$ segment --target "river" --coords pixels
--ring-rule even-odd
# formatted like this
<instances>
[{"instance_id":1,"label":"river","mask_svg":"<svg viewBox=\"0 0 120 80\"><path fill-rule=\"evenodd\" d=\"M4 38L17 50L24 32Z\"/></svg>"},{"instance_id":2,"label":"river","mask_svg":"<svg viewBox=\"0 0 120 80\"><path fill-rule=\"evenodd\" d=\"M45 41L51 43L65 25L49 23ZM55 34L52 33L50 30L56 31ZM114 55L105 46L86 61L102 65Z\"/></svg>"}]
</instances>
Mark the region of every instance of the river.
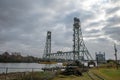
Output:
<instances>
[{"instance_id":1,"label":"river","mask_svg":"<svg viewBox=\"0 0 120 80\"><path fill-rule=\"evenodd\" d=\"M58 64L50 64L52 65L48 64L44 64L32 63L0 63L0 73L6 73L7 70L7 73L12 72L21 72L34 71L42 71L42 68L45 67L49 67L60 66L59 62Z\"/></svg>"}]
</instances>

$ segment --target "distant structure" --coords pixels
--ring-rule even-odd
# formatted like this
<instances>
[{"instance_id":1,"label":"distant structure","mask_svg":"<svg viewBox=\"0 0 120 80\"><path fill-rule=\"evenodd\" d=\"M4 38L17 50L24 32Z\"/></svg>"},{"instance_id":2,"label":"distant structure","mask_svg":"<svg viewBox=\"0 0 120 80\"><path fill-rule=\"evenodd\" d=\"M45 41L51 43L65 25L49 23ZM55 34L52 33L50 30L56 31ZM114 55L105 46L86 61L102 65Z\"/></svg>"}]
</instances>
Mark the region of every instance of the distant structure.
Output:
<instances>
[{"instance_id":1,"label":"distant structure","mask_svg":"<svg viewBox=\"0 0 120 80\"><path fill-rule=\"evenodd\" d=\"M74 34L73 32L73 60L77 60L84 61L85 55L87 56L87 59L90 59L88 60L92 59L92 58L89 52L84 43L83 37L82 34L81 26L79 18L74 17L76 18L74 18L73 30ZM89 56L90 57L88 57L88 56Z\"/></svg>"},{"instance_id":2,"label":"distant structure","mask_svg":"<svg viewBox=\"0 0 120 80\"><path fill-rule=\"evenodd\" d=\"M51 53L51 31L48 31L47 34L45 46L43 57L43 60L56 61L74 61L78 60L82 62L86 61L90 61L93 60L93 59L86 46L85 46L82 34L81 26L79 18L75 17L74 17L73 32L73 49L70 51L65 52L61 51L59 51L55 53Z\"/></svg>"},{"instance_id":3,"label":"distant structure","mask_svg":"<svg viewBox=\"0 0 120 80\"><path fill-rule=\"evenodd\" d=\"M45 47L44 51L43 58L49 60L50 59L51 49L51 31L48 31L47 34Z\"/></svg>"},{"instance_id":4,"label":"distant structure","mask_svg":"<svg viewBox=\"0 0 120 80\"><path fill-rule=\"evenodd\" d=\"M102 64L106 63L105 54L105 52L101 53L100 51L97 55L97 51L95 54L96 56L96 60L98 65L101 64Z\"/></svg>"}]
</instances>

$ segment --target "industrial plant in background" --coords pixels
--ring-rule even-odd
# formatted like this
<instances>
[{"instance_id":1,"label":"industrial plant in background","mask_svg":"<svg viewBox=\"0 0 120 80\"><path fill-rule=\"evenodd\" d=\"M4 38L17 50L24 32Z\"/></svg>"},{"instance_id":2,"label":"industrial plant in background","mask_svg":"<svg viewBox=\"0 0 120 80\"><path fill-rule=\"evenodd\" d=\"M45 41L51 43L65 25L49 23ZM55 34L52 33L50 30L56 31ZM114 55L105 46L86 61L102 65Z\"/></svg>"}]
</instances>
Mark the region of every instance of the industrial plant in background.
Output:
<instances>
[{"instance_id":1,"label":"industrial plant in background","mask_svg":"<svg viewBox=\"0 0 120 80\"><path fill-rule=\"evenodd\" d=\"M96 61L98 65L101 64L105 64L106 62L105 56L105 52L101 53L100 51L99 53L95 52L96 57Z\"/></svg>"}]
</instances>

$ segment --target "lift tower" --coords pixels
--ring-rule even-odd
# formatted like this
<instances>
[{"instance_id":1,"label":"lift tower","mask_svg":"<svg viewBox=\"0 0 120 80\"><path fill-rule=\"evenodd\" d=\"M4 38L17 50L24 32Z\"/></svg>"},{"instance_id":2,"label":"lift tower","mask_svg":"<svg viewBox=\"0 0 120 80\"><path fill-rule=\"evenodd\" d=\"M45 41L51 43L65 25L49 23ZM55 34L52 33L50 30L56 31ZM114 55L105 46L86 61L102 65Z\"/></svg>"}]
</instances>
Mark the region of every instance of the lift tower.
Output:
<instances>
[{"instance_id":1,"label":"lift tower","mask_svg":"<svg viewBox=\"0 0 120 80\"><path fill-rule=\"evenodd\" d=\"M89 52L84 43L83 37L82 34L80 20L79 19L75 17L74 19L73 30L73 60L85 61L84 60L86 55L86 58L90 60L91 58L92 60L92 58ZM85 56L84 57L84 55L85 55Z\"/></svg>"},{"instance_id":2,"label":"lift tower","mask_svg":"<svg viewBox=\"0 0 120 80\"><path fill-rule=\"evenodd\" d=\"M51 31L48 31L47 34L45 47L43 57L45 60L50 60L51 47Z\"/></svg>"},{"instance_id":3,"label":"lift tower","mask_svg":"<svg viewBox=\"0 0 120 80\"><path fill-rule=\"evenodd\" d=\"M73 60L79 59L79 51L80 45L79 44L80 40L79 36L80 30L80 23L79 25L80 21L79 19L75 17L74 19L73 30L74 31L73 38Z\"/></svg>"}]
</instances>

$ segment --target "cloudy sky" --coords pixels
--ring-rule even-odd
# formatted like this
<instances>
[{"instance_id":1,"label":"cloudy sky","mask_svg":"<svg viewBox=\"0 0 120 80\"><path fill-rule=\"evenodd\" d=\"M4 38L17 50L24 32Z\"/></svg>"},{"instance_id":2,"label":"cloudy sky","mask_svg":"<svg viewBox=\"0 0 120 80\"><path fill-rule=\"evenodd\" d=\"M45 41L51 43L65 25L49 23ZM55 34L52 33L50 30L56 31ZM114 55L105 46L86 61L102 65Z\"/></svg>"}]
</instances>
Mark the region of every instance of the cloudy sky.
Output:
<instances>
[{"instance_id":1,"label":"cloudy sky","mask_svg":"<svg viewBox=\"0 0 120 80\"><path fill-rule=\"evenodd\" d=\"M114 50L113 46L115 42L116 43L118 51L118 57L120 60L120 4L120 0L68 0L0 0L0 52L5 51L14 52L14 51L23 53L21 54L24 55L33 55L39 57L41 57L43 53L45 44L45 40L47 31L52 31L52 52L55 52L59 50L66 51L71 51L73 42L72 43L73 35L73 19L74 17L78 17L81 21L81 25L85 44L92 56L94 57L95 53L100 51L106 53L106 57L107 59L112 58L114 59Z\"/></svg>"}]
</instances>

